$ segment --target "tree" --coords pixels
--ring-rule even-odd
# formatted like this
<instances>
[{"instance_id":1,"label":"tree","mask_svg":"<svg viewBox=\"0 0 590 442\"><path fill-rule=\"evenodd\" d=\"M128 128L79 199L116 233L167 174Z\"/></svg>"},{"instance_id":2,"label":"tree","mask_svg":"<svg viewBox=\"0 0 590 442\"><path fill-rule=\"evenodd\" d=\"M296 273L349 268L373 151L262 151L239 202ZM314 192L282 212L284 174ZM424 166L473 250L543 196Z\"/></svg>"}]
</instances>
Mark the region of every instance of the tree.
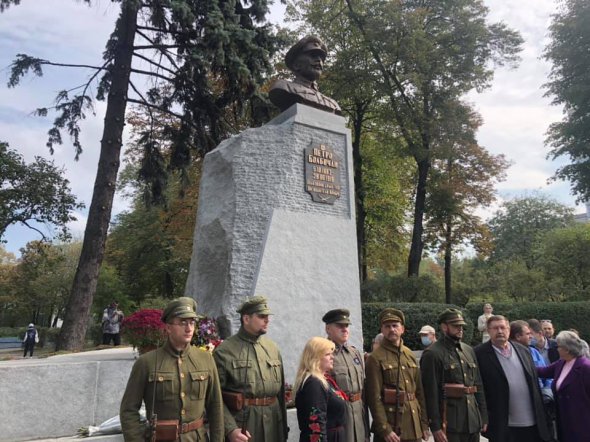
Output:
<instances>
[{"instance_id":1,"label":"tree","mask_svg":"<svg viewBox=\"0 0 590 442\"><path fill-rule=\"evenodd\" d=\"M482 122L480 116L464 103L451 103L447 112L451 112L455 115L448 119L449 123L443 130L433 148L434 152L426 206L425 242L435 251L444 256L445 286L445 303L450 304L455 302L452 298L452 283L451 270L453 253L460 251L461 246L471 244L479 252L485 254L489 252L490 235L487 227L481 218L476 215L476 209L489 206L496 198L494 188L495 183L503 179L508 164L503 155L492 155L484 148L478 144L475 135Z\"/></svg>"},{"instance_id":2,"label":"tree","mask_svg":"<svg viewBox=\"0 0 590 442\"><path fill-rule=\"evenodd\" d=\"M423 224L428 180L433 158L432 148L436 143L438 134L448 123L445 107L472 89L480 90L488 86L493 73L489 62L500 64L516 62L522 40L518 33L509 29L502 23L487 24L486 19L488 11L482 0L455 0L451 1L425 0L398 1L390 0L374 0L360 3L354 0L345 0L350 19L362 34L365 46L373 58L380 77L376 85L388 99L391 113L409 153L417 163L414 214L411 248L408 261L408 275L418 275L424 245L423 238Z\"/></svg>"},{"instance_id":3,"label":"tree","mask_svg":"<svg viewBox=\"0 0 590 442\"><path fill-rule=\"evenodd\" d=\"M548 156L554 160L565 156L571 163L557 168L554 178L571 182L573 194L583 201L590 201L590 153L588 146L590 139L590 54L588 50L590 46L590 3L584 0L560 0L558 12L553 15L553 20L549 30L551 39L545 50L545 58L552 63L546 94L553 97L553 104L564 106L564 116L561 122L553 123L549 128L546 143L552 148Z\"/></svg>"},{"instance_id":4,"label":"tree","mask_svg":"<svg viewBox=\"0 0 590 442\"><path fill-rule=\"evenodd\" d=\"M590 256L588 252L590 248L590 224L575 224L569 227L554 229L547 232L539 239L535 254L538 258L538 266L544 273L547 279L554 281L553 285L558 287L568 300L589 300L590 290Z\"/></svg>"},{"instance_id":5,"label":"tree","mask_svg":"<svg viewBox=\"0 0 590 442\"><path fill-rule=\"evenodd\" d=\"M77 209L84 208L83 204L77 203L76 198L71 192L68 180L64 178L64 171L56 167L53 162L48 161L40 157L36 157L34 162L27 164L21 155L9 148L8 143L0 142L0 176L2 180L0 188L0 239L4 235L7 228L11 225L20 223L39 233L43 239L47 239L43 231L39 230L31 221L39 223L52 224L60 229L62 238L68 238L68 223L76 219L72 212Z\"/></svg>"},{"instance_id":6,"label":"tree","mask_svg":"<svg viewBox=\"0 0 590 442\"><path fill-rule=\"evenodd\" d=\"M150 110L158 110L177 117L178 125L166 128L172 142L169 169L183 169L191 160L191 147L201 154L210 150L234 129L223 113L229 109L238 116L248 107L254 120L264 114L258 89L270 67L267 57L275 51L275 41L268 26L261 25L268 10L266 0L254 0L246 5L239 1L229 4L219 0L199 1L179 0L145 3L135 0L120 0L121 11L113 33L107 43L102 66L85 66L54 62L20 54L12 65L9 86L15 86L28 71L42 76L44 66L89 67L94 73L81 88L81 92L71 96L70 90L58 93L55 109L58 114L49 132L48 147L62 142L61 132L65 129L72 138L78 156L82 151L79 122L92 107L92 99L87 93L93 81L100 76L97 89L97 99L107 99L107 106L98 167L79 264L72 287L58 348L72 350L81 349L104 253L117 177L127 102L139 104ZM156 200L165 180L167 167L161 159L161 154L147 130L145 137L145 159L141 177L153 184L153 196ZM146 92L142 91L143 79L151 80L155 85ZM39 108L37 114L48 114L48 108ZM149 68L143 70L137 66L142 63ZM152 117L152 128L158 123ZM11 2L3 0L3 7Z\"/></svg>"},{"instance_id":7,"label":"tree","mask_svg":"<svg viewBox=\"0 0 590 442\"><path fill-rule=\"evenodd\" d=\"M572 209L540 194L529 196L523 196L504 202L501 207L489 221L489 226L492 233L494 248L491 258L495 262L513 259L521 259L528 269L533 269L537 260L534 250L542 234L554 229L569 226L573 221Z\"/></svg>"}]
</instances>

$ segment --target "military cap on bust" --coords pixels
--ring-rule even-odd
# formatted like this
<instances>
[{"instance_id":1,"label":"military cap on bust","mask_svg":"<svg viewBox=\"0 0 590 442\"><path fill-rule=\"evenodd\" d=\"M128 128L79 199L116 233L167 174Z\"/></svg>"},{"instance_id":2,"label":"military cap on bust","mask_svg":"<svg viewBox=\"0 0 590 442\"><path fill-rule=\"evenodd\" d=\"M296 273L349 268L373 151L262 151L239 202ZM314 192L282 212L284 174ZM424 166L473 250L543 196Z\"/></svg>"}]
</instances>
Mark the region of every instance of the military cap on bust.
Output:
<instances>
[{"instance_id":1,"label":"military cap on bust","mask_svg":"<svg viewBox=\"0 0 590 442\"><path fill-rule=\"evenodd\" d=\"M164 322L168 322L168 320L177 317L184 319L193 318L197 318L198 316L196 312L197 307L197 303L193 298L187 297L180 297L168 303L163 312L161 319Z\"/></svg>"},{"instance_id":2,"label":"military cap on bust","mask_svg":"<svg viewBox=\"0 0 590 442\"><path fill-rule=\"evenodd\" d=\"M329 311L322 317L322 321L328 324L334 323L343 324L351 324L350 317L350 311L346 309L334 309Z\"/></svg>"},{"instance_id":3,"label":"military cap on bust","mask_svg":"<svg viewBox=\"0 0 590 442\"><path fill-rule=\"evenodd\" d=\"M242 314L253 315L251 314L267 315L271 314L271 310L269 308L267 299L263 296L257 295L245 301L236 312Z\"/></svg>"},{"instance_id":4,"label":"military cap on bust","mask_svg":"<svg viewBox=\"0 0 590 442\"><path fill-rule=\"evenodd\" d=\"M438 324L445 323L455 325L465 325L466 323L464 319L463 315L461 311L457 309L450 308L445 310L439 315L438 320Z\"/></svg>"},{"instance_id":5,"label":"military cap on bust","mask_svg":"<svg viewBox=\"0 0 590 442\"><path fill-rule=\"evenodd\" d=\"M378 318L380 324L383 324L384 322L391 321L399 322L404 326L405 318L403 312L397 309L393 308L386 308L380 312Z\"/></svg>"},{"instance_id":6,"label":"military cap on bust","mask_svg":"<svg viewBox=\"0 0 590 442\"><path fill-rule=\"evenodd\" d=\"M294 45L288 51L285 56L285 63L289 69L293 70L293 64L298 55L302 53L314 51L318 51L322 53L322 58L325 59L327 55L327 47L318 37L314 36L306 36L300 40Z\"/></svg>"}]
</instances>

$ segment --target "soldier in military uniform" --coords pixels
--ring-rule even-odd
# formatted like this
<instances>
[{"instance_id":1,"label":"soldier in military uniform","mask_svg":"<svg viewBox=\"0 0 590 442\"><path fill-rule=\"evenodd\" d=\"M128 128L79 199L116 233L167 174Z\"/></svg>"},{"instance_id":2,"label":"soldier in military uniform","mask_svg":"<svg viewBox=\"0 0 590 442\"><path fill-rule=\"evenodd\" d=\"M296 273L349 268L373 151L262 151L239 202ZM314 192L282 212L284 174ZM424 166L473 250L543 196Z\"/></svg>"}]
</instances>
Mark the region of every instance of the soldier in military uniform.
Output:
<instances>
[{"instance_id":1,"label":"soldier in military uniform","mask_svg":"<svg viewBox=\"0 0 590 442\"><path fill-rule=\"evenodd\" d=\"M476 357L472 348L461 341L465 322L461 312L456 309L447 309L438 316L442 337L424 352L420 361L428 415L435 442L479 442L479 431L486 431L488 422L487 409L481 379Z\"/></svg>"},{"instance_id":2,"label":"soldier in military uniform","mask_svg":"<svg viewBox=\"0 0 590 442\"><path fill-rule=\"evenodd\" d=\"M286 441L288 429L287 425L284 388L284 376L282 358L276 344L263 335L268 331L270 310L265 297L257 295L242 304L238 311L240 315L241 326L237 334L227 339L215 349L214 356L218 369L224 402L225 436L229 442L277 442Z\"/></svg>"},{"instance_id":3,"label":"soldier in military uniform","mask_svg":"<svg viewBox=\"0 0 590 442\"><path fill-rule=\"evenodd\" d=\"M325 328L328 338L335 344L333 368L331 375L342 391L346 393L348 399L346 425L345 431L347 442L365 442L368 438L368 421L363 404L362 392L365 378L363 357L359 350L348 344L350 319L350 312L346 309L335 309L326 313L322 319L326 324Z\"/></svg>"},{"instance_id":4,"label":"soldier in military uniform","mask_svg":"<svg viewBox=\"0 0 590 442\"><path fill-rule=\"evenodd\" d=\"M341 109L337 102L319 92L317 82L321 75L327 54L327 47L317 36L306 36L289 49L285 57L286 66L295 74L294 82L280 79L274 82L269 92L270 101L283 111L296 103L300 103L320 109L328 112L340 114Z\"/></svg>"},{"instance_id":5,"label":"soldier in military uniform","mask_svg":"<svg viewBox=\"0 0 590 442\"><path fill-rule=\"evenodd\" d=\"M161 318L165 325L168 337L164 345L158 349L141 355L133 366L120 407L120 418L125 442L155 441L168 441L195 442L199 441L222 442L224 438L223 425L223 405L218 374L212 355L206 351L190 345L194 333L197 315L195 299L182 297L170 302L165 309ZM147 417L151 421L148 429L141 421L139 411L145 401ZM209 424L209 439L204 424L205 415Z\"/></svg>"},{"instance_id":6,"label":"soldier in military uniform","mask_svg":"<svg viewBox=\"0 0 590 442\"><path fill-rule=\"evenodd\" d=\"M404 332L405 317L402 311L392 308L386 308L380 313L378 318L384 338L380 346L369 355L366 365L366 399L373 418L371 430L375 435L375 442L391 442L429 440L428 422L425 412L425 401L420 372L415 356L409 348L403 345L402 336Z\"/></svg>"}]
</instances>

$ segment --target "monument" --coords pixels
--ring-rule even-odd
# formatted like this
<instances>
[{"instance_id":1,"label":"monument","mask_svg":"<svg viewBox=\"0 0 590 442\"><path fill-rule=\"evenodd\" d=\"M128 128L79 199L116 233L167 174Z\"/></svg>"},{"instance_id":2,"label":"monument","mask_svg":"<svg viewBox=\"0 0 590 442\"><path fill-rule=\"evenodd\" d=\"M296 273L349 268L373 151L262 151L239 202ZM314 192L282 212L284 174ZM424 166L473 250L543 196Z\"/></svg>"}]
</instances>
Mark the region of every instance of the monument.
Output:
<instances>
[{"instance_id":1,"label":"monument","mask_svg":"<svg viewBox=\"0 0 590 442\"><path fill-rule=\"evenodd\" d=\"M247 130L223 142L204 158L192 258L185 294L197 300L200 312L217 318L223 337L235 333L239 327L239 316L235 311L245 298L258 294L266 296L273 314L268 334L281 348L287 382L293 383L298 361L306 341L313 336L325 336L322 315L332 308L345 307L351 311L351 335L356 346L362 346L360 291L358 271L351 136L337 102L319 92L316 85L327 53L325 45L316 37L305 37L286 54L286 63L295 73L295 82L280 80L272 86L269 97L283 112L264 126Z\"/></svg>"}]
</instances>

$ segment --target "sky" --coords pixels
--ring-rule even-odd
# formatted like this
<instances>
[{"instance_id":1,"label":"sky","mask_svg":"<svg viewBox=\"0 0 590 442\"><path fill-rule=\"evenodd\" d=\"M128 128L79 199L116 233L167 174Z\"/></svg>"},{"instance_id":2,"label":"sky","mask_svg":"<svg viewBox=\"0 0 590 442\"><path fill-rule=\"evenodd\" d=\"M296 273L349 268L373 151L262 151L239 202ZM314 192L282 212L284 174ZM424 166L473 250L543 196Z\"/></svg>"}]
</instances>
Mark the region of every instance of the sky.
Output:
<instances>
[{"instance_id":1,"label":"sky","mask_svg":"<svg viewBox=\"0 0 590 442\"><path fill-rule=\"evenodd\" d=\"M38 156L51 159L64 170L73 192L88 207L90 203L99 153L105 107L105 103L97 102L94 113L83 122L81 139L84 151L77 162L71 141L64 136L64 145L56 147L54 155L50 155L45 142L54 117L50 114L45 118L33 116L31 112L38 107L51 106L56 92L84 83L89 74L86 70L47 67L42 78L26 76L16 88L8 89L9 66L16 54L22 53L53 61L95 65L100 62L105 43L113 29L119 6L108 0L98 0L90 7L78 1L68 0L22 0L21 5L11 7L0 15L0 139L19 151L28 163ZM490 88L481 93L470 93L467 98L485 120L478 134L479 143L495 154L504 154L511 163L506 180L498 185L499 201L539 191L571 207L576 207L568 182L547 182L562 163L546 159L548 149L544 144L545 133L550 124L561 119L561 109L552 105L542 86L547 80L550 65L542 59L543 49L548 42L548 29L551 14L555 12L557 0L484 0L490 11L488 19L492 22L503 21L510 27L519 31L525 40L520 65L517 69L498 68ZM38 234L24 227L15 226L8 229L4 248L16 254L30 240L40 239ZM86 220L87 208L76 213L77 220L69 225L75 238L82 238ZM127 208L128 202L117 195L113 208L113 216ZM274 5L270 20L281 22L284 6ZM494 212L495 206L481 211L484 218ZM584 212L584 207L578 206L574 212Z\"/></svg>"}]
</instances>

